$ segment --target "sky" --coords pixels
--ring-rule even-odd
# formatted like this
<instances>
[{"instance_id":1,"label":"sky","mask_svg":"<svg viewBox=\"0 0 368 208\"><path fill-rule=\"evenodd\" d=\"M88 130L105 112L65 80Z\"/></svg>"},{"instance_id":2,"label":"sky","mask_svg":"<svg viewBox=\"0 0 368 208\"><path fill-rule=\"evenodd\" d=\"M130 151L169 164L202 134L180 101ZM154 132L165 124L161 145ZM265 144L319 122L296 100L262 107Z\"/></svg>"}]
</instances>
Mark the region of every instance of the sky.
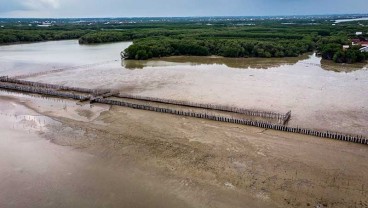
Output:
<instances>
[{"instance_id":1,"label":"sky","mask_svg":"<svg viewBox=\"0 0 368 208\"><path fill-rule=\"evenodd\" d=\"M166 17L173 16L177 17L198 16L262 16L285 15L345 14L368 13L368 0L0 0L0 17L53 17L57 18L68 17Z\"/></svg>"}]
</instances>

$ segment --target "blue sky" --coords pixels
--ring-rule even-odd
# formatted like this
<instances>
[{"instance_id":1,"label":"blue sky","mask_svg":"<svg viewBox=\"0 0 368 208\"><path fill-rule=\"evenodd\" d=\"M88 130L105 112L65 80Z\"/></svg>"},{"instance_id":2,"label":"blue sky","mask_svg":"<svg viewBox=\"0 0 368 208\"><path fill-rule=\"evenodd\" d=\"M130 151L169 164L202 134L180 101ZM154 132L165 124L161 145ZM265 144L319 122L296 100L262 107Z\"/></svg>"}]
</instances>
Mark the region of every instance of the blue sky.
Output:
<instances>
[{"instance_id":1,"label":"blue sky","mask_svg":"<svg viewBox=\"0 0 368 208\"><path fill-rule=\"evenodd\" d=\"M368 13L368 0L0 0L0 17L140 17L173 16L252 16L275 15L298 15L321 14L363 13Z\"/></svg>"}]
</instances>

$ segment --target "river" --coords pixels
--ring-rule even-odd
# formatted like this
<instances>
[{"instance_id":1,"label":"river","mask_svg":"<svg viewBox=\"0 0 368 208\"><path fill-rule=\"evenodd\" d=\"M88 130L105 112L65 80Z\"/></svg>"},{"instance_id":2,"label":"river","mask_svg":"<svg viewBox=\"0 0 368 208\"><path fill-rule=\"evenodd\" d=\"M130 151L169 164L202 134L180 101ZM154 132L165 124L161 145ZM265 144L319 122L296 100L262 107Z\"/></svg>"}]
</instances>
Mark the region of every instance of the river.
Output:
<instances>
[{"instance_id":1,"label":"river","mask_svg":"<svg viewBox=\"0 0 368 208\"><path fill-rule=\"evenodd\" d=\"M345 19L340 19L335 21L335 23L341 23L355 21L367 21L368 19L368 17L361 17L363 18L359 18Z\"/></svg>"}]
</instances>

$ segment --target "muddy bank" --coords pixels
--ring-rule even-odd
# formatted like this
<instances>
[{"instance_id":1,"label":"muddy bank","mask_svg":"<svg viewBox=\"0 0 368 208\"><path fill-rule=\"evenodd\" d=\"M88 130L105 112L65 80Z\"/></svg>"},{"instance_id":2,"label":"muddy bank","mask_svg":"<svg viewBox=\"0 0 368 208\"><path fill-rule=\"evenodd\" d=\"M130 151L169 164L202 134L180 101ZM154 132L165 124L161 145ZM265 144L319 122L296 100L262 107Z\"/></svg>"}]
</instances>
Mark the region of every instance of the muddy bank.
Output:
<instances>
[{"instance_id":1,"label":"muddy bank","mask_svg":"<svg viewBox=\"0 0 368 208\"><path fill-rule=\"evenodd\" d=\"M43 104L39 98L25 97L18 101L28 100L23 104L42 114L49 116L58 121L60 125L48 125L42 136L58 145L70 147L99 160L114 167L133 167L154 178L167 188L160 188L164 193L169 192L185 202L179 204L206 207L298 207L315 206L320 204L335 207L367 207L367 175L368 167L365 162L368 158L368 149L364 146L330 140L254 128L197 119L180 117L118 107L102 111L94 118L85 120L63 115L62 110L58 109L59 113L55 114L49 104ZM94 112L94 106L88 110L83 110Z\"/></svg>"},{"instance_id":2,"label":"muddy bank","mask_svg":"<svg viewBox=\"0 0 368 208\"><path fill-rule=\"evenodd\" d=\"M320 204L336 207L346 207L352 205L367 204L367 195L365 177L365 173L368 169L364 162L367 158L367 149L358 145L345 145L339 142L332 142L317 138L288 134L281 134L277 132L239 126L188 118L179 118L143 111L137 112L126 109L114 108L108 112L103 113L100 119L109 125L102 128L96 127L98 139L94 144L78 139L70 140L66 138L54 140L59 144L76 145L105 157L111 157L112 152L116 151L120 154L129 156L131 160L149 167L158 167L173 176L188 179L196 184L210 184L216 186L220 189L227 187L256 198L260 201L271 203L273 207L303 207L309 205L314 206ZM82 126L87 131L91 131L90 126ZM73 122L74 127L80 125Z\"/></svg>"},{"instance_id":3,"label":"muddy bank","mask_svg":"<svg viewBox=\"0 0 368 208\"><path fill-rule=\"evenodd\" d=\"M64 111L57 108L56 102L50 101L46 104L36 103L45 99L39 97L21 98L2 96L0 107L2 108L0 133L1 137L0 142L0 176L2 183L0 183L0 207L103 207L119 207L123 206L132 207L202 207L209 203L218 207L225 204L235 208L244 203L252 204L252 207L268 207L267 203L253 202L253 198L246 195L242 195L235 192L235 196L242 196L240 201L231 202L234 197L226 188L214 189L211 184L189 187L190 178L178 178L164 172L155 166L139 164L128 155L120 155L119 149L112 148L106 143L95 146L100 139L108 139L107 142L115 140L113 133L105 136L92 125L90 129L86 129L82 126L75 126L72 122L79 122L88 126L88 122L94 122L100 127L107 126L104 122L93 121L97 118L90 117L91 114L99 114L99 107L88 110L81 106L72 110ZM56 110L64 115L57 116L48 110L55 104ZM97 149L83 147L82 144L89 144ZM212 200L213 196L224 196L220 199ZM73 101L65 101L66 105L73 105ZM71 113L70 111L83 112L85 113ZM76 141L84 141L77 145ZM79 116L86 117L80 120ZM137 152L135 156L140 156Z\"/></svg>"},{"instance_id":4,"label":"muddy bank","mask_svg":"<svg viewBox=\"0 0 368 208\"><path fill-rule=\"evenodd\" d=\"M131 166L115 163L111 161L107 161L90 154L77 151L72 147L62 147L49 142L42 135L47 134L49 125L58 126L62 124L25 107L15 99L9 98L2 99L1 105L2 109L0 131L0 176L1 180L0 187L0 207L103 207L192 207L169 191L153 177L143 173Z\"/></svg>"}]
</instances>

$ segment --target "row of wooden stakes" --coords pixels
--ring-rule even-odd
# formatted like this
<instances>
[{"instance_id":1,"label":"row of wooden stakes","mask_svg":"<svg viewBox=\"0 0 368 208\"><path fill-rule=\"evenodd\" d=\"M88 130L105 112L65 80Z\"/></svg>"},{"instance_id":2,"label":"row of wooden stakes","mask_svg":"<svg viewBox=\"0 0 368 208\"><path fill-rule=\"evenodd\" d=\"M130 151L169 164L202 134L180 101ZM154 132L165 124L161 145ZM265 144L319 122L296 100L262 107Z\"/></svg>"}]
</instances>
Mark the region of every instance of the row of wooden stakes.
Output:
<instances>
[{"instance_id":1,"label":"row of wooden stakes","mask_svg":"<svg viewBox=\"0 0 368 208\"><path fill-rule=\"evenodd\" d=\"M207 113L198 113L189 111L166 108L157 107L148 105L137 104L103 98L95 98L94 102L112 105L127 107L131 108L151 111L184 116L211 120L232 123L251 126L282 131L314 136L339 140L363 144L368 144L368 139L361 136L355 136L339 133L334 132L313 130L304 128L295 127L291 127L283 125L270 123L271 122L256 121L245 119L240 119L229 117L216 115L212 115ZM52 89L35 87L31 86L12 83L0 82L0 88L19 91L28 93L32 93L63 98L67 98L79 100L85 100L90 99L91 95L83 95L72 93L59 91Z\"/></svg>"},{"instance_id":2,"label":"row of wooden stakes","mask_svg":"<svg viewBox=\"0 0 368 208\"><path fill-rule=\"evenodd\" d=\"M4 77L0 77L0 81L3 82L12 83L22 85L35 87L40 88L46 88L58 90L73 91L82 93L95 94L103 94L111 91L108 89L90 89L86 88L72 87L61 85L52 84L36 82L29 81L11 78L10 78L7 76L2 76Z\"/></svg>"},{"instance_id":3,"label":"row of wooden stakes","mask_svg":"<svg viewBox=\"0 0 368 208\"><path fill-rule=\"evenodd\" d=\"M292 127L260 121L254 121L246 119L240 119L229 117L223 116L213 115L206 113L199 113L187 111L156 107L147 105L138 104L134 104L127 102L118 101L114 100L100 98L95 100L95 102L132 108L137 109L146 110L164 113L184 116L211 120L232 123L251 126L282 131L295 133L309 135L318 137L327 138L345 141L363 144L368 144L368 139L361 136L356 136L348 135L340 133L325 131L320 131L297 127Z\"/></svg>"},{"instance_id":4,"label":"row of wooden stakes","mask_svg":"<svg viewBox=\"0 0 368 208\"><path fill-rule=\"evenodd\" d=\"M116 97L138 100L156 102L183 106L199 108L213 110L217 110L226 112L230 112L237 113L249 116L258 117L277 120L279 124L285 124L289 119L291 115L291 111L290 111L285 114L278 113L266 111L262 111L249 109L241 108L230 106L210 104L190 102L186 101L182 101L170 99L166 99L150 97L140 96L134 95L120 94Z\"/></svg>"},{"instance_id":5,"label":"row of wooden stakes","mask_svg":"<svg viewBox=\"0 0 368 208\"><path fill-rule=\"evenodd\" d=\"M213 110L217 110L221 111L237 113L249 116L264 118L269 119L275 119L278 123L282 124L286 124L289 119L291 115L291 110L285 114L267 111L262 111L250 109L241 108L230 106L219 105L211 104L199 103L184 101L169 99L158 98L133 95L121 94L113 93L113 91L108 89L90 89L86 88L72 87L60 85L35 82L11 78L4 76L5 77L0 77L0 81L3 82L11 83L29 86L40 88L47 88L51 89L68 91L72 91L91 94L95 97L105 94L109 93L114 96L122 98L154 102L177 105L182 106L199 108ZM88 100L88 98L85 99Z\"/></svg>"}]
</instances>

